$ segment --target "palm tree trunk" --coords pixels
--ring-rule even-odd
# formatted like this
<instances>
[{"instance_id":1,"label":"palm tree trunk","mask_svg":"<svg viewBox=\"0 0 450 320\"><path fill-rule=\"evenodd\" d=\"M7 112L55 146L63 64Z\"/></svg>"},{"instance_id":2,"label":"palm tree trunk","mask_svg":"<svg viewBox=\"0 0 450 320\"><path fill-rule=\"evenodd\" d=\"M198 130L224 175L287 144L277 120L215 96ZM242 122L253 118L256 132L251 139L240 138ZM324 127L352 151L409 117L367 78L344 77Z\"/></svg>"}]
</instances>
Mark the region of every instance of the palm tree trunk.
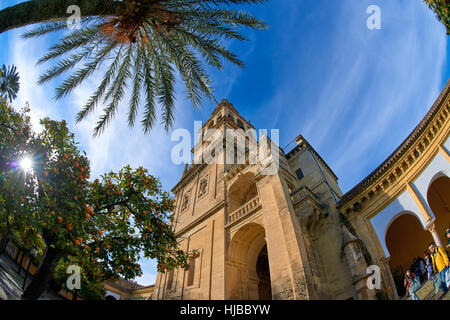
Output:
<instances>
[{"instance_id":1,"label":"palm tree trunk","mask_svg":"<svg viewBox=\"0 0 450 320\"><path fill-rule=\"evenodd\" d=\"M31 282L25 290L22 296L22 300L36 300L40 297L47 287L49 282L58 263L62 255L60 251L52 248L48 248L48 250L43 261L34 277Z\"/></svg>"},{"instance_id":2,"label":"palm tree trunk","mask_svg":"<svg viewBox=\"0 0 450 320\"><path fill-rule=\"evenodd\" d=\"M66 19L71 15L67 13L67 8L72 5L77 5L81 10L81 17L96 16L117 16L125 11L127 4L128 3L114 0L33 0L22 2L16 5L0 10L0 34L6 31L35 23L46 22L53 20Z\"/></svg>"}]
</instances>

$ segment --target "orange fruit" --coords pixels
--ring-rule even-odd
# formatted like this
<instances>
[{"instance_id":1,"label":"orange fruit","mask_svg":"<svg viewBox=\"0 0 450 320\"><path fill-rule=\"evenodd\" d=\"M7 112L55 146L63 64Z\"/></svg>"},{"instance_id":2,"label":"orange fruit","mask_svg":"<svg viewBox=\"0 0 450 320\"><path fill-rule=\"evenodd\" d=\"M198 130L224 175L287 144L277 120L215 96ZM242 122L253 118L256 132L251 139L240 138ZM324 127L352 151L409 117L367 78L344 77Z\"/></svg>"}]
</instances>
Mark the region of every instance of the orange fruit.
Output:
<instances>
[{"instance_id":1,"label":"orange fruit","mask_svg":"<svg viewBox=\"0 0 450 320\"><path fill-rule=\"evenodd\" d=\"M57 219L58 223L62 223L63 219L60 215Z\"/></svg>"},{"instance_id":2,"label":"orange fruit","mask_svg":"<svg viewBox=\"0 0 450 320\"><path fill-rule=\"evenodd\" d=\"M89 213L86 213L85 215L86 219L90 219L90 217L91 217Z\"/></svg>"}]
</instances>

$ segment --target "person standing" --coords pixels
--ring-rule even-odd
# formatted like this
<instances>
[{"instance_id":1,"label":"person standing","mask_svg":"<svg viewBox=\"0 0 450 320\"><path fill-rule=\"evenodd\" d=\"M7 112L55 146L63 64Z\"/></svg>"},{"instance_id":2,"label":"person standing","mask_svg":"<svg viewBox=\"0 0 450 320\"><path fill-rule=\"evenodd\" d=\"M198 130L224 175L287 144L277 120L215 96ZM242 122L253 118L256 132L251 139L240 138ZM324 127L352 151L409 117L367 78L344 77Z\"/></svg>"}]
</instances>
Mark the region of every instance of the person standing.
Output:
<instances>
[{"instance_id":1,"label":"person standing","mask_svg":"<svg viewBox=\"0 0 450 320\"><path fill-rule=\"evenodd\" d=\"M420 283L418 279L414 273L409 270L407 270L405 276L404 282L404 286L406 287L407 294L411 295L412 299L415 300L420 300L417 295L416 293L420 287Z\"/></svg>"},{"instance_id":2,"label":"person standing","mask_svg":"<svg viewBox=\"0 0 450 320\"><path fill-rule=\"evenodd\" d=\"M413 262L411 266L410 267L410 271L415 274L416 277L418 278L419 282L422 282L421 276L420 273L421 273L420 271L419 260L418 262L417 258L413 258Z\"/></svg>"},{"instance_id":3,"label":"person standing","mask_svg":"<svg viewBox=\"0 0 450 320\"><path fill-rule=\"evenodd\" d=\"M429 246L429 250L431 254L433 266L433 270L435 274L439 276L441 282L441 286L445 294L448 290L447 283L447 271L450 266L449 259L446 252L444 248L436 245L433 241Z\"/></svg>"},{"instance_id":4,"label":"person standing","mask_svg":"<svg viewBox=\"0 0 450 320\"><path fill-rule=\"evenodd\" d=\"M425 251L424 254L425 261L427 273L427 276L428 280L433 281L435 280L435 278L433 270L433 264L431 256L429 255L427 251Z\"/></svg>"},{"instance_id":5,"label":"person standing","mask_svg":"<svg viewBox=\"0 0 450 320\"><path fill-rule=\"evenodd\" d=\"M420 279L421 283L425 281L427 279L426 274L426 267L424 259L423 259L419 256L417 259L418 268L420 271L420 275L421 275Z\"/></svg>"}]
</instances>

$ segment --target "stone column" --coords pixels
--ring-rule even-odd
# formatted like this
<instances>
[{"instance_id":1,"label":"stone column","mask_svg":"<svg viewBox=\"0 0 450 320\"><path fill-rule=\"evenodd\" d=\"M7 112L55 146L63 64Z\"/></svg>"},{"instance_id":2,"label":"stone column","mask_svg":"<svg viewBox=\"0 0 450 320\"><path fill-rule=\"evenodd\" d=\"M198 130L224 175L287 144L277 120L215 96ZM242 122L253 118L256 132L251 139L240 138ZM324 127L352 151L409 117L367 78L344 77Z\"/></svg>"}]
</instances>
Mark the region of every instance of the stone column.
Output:
<instances>
[{"instance_id":1,"label":"stone column","mask_svg":"<svg viewBox=\"0 0 450 320\"><path fill-rule=\"evenodd\" d=\"M428 223L427 230L431 233L434 240L437 246L439 246L443 247L441 240L436 230L435 221L434 219L429 225Z\"/></svg>"},{"instance_id":2,"label":"stone column","mask_svg":"<svg viewBox=\"0 0 450 320\"><path fill-rule=\"evenodd\" d=\"M382 257L380 257L379 260L380 267L383 274L383 280L385 284L388 296L391 300L397 300L399 299L396 286L390 268L389 262L390 258Z\"/></svg>"},{"instance_id":3,"label":"stone column","mask_svg":"<svg viewBox=\"0 0 450 320\"><path fill-rule=\"evenodd\" d=\"M282 186L280 178L277 174L272 176L265 176L257 181L257 185L262 204L269 259L272 294L274 300L306 300L318 298L313 288L311 272L308 263L306 250L304 247L303 234L295 213L290 211Z\"/></svg>"}]
</instances>

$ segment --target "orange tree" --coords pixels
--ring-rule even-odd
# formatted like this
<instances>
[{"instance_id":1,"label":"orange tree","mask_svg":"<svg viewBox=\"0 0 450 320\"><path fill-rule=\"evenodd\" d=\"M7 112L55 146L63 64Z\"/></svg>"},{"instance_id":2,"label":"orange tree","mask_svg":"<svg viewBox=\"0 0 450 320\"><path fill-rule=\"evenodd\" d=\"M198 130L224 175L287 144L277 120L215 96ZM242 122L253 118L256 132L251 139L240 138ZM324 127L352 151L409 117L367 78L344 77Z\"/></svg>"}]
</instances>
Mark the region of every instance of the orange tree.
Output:
<instances>
[{"instance_id":1,"label":"orange tree","mask_svg":"<svg viewBox=\"0 0 450 320\"><path fill-rule=\"evenodd\" d=\"M31 129L30 118L28 114L29 110L27 107L17 112L5 99L0 101L0 231L2 235L0 243L0 254L4 252L9 241L13 238L14 242L22 247L30 247L33 242L37 243L36 233L30 225L28 212L30 211L32 197L35 187L34 178L31 171L21 170L20 165L21 160L25 158L30 154L39 154L38 146Z\"/></svg>"},{"instance_id":2,"label":"orange tree","mask_svg":"<svg viewBox=\"0 0 450 320\"><path fill-rule=\"evenodd\" d=\"M132 169L128 165L116 173L110 172L91 182L89 160L78 148L64 121L60 122L45 119L40 122L45 129L36 137L44 151L35 170L37 189L33 204L35 209L30 212L32 224L41 235L47 245L46 254L34 278L23 294L23 299L37 299L48 285L58 263L70 261L81 268L84 280L101 282L120 278L131 279L142 274L139 260L141 256L157 259L159 272L177 267L188 268L189 254L179 249L170 221L174 203L169 193L163 191L159 180L150 175L145 168Z\"/></svg>"},{"instance_id":3,"label":"orange tree","mask_svg":"<svg viewBox=\"0 0 450 320\"><path fill-rule=\"evenodd\" d=\"M437 19L442 22L445 26L446 28L447 34L450 34L450 0L424 0L424 1L429 7L431 9L435 12Z\"/></svg>"},{"instance_id":4,"label":"orange tree","mask_svg":"<svg viewBox=\"0 0 450 320\"><path fill-rule=\"evenodd\" d=\"M89 261L90 257L88 256L68 256L61 259L56 268L49 284L49 287L52 291L57 292L62 288L73 293L72 300L77 300L78 297L85 300L104 300L106 292L102 281L100 275L102 271L99 265ZM82 284L79 289L75 289L68 287L67 283L68 277L67 271L70 265L78 265L82 271L80 280Z\"/></svg>"}]
</instances>

